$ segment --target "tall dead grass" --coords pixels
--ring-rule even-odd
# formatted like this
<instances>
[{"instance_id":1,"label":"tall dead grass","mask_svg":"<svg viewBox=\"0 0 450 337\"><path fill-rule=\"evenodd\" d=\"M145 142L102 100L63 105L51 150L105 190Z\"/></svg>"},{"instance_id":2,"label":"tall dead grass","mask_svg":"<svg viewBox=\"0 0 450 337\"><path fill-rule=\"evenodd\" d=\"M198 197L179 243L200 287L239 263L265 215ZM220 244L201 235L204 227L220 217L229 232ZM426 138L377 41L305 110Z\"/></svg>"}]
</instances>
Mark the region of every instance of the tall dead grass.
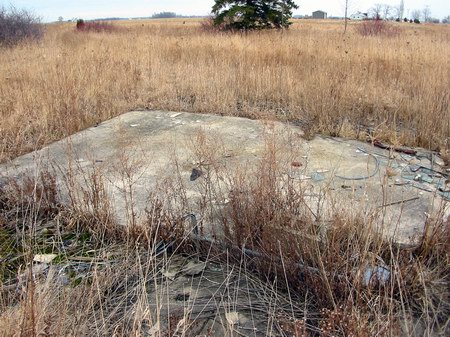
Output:
<instances>
[{"instance_id":1,"label":"tall dead grass","mask_svg":"<svg viewBox=\"0 0 450 337\"><path fill-rule=\"evenodd\" d=\"M189 207L175 208L179 194L185 194L183 181L164 182L162 190L156 190L147 199L147 217L136 224L130 211L130 226L109 226L102 209L109 199L101 183L102 175L95 171L88 178L89 197L83 199L85 204L61 207L54 179L45 174L0 188L0 229L13 233L6 236L16 249L0 247L9 271L0 275L0 334L7 336L82 336L92 334L118 336L142 335L157 336L196 336L205 334L201 327L210 325L208 334L234 336L241 327L238 317L250 311L251 335L264 336L447 336L450 328L450 261L449 256L450 222L442 217L430 218L422 235L413 246L402 247L376 230L374 213L339 208L339 203L312 209L298 181L287 174L279 158L282 153L269 138L264 157L255 171L239 170L232 174L216 169L213 161L214 145L198 138L202 157L210 159L210 171L203 177L202 200L208 200L198 223L188 221ZM181 258L173 253L191 254L195 270L184 276L185 264L173 269L173 261ZM31 262L40 253L54 253L58 257L50 264ZM217 228L212 228L207 215L209 210L215 211ZM228 200L222 204L213 200ZM207 268L212 263L215 271ZM226 189L219 181L226 182Z\"/></svg>"},{"instance_id":2,"label":"tall dead grass","mask_svg":"<svg viewBox=\"0 0 450 337\"><path fill-rule=\"evenodd\" d=\"M198 21L169 20L126 22L119 24L125 28L113 33L76 34L72 24L49 26L46 37L41 43L0 50L0 161L4 161L131 109L168 109L295 121L311 131L344 136L362 136L367 127L373 129L376 137L396 143L422 146L435 149L448 147L450 124L449 98L450 70L448 61L450 54L450 28L446 26L422 26L402 24L400 35L393 37L361 37L354 29L344 36L339 23L297 22L287 32L260 32L252 34L203 33Z\"/></svg>"}]
</instances>

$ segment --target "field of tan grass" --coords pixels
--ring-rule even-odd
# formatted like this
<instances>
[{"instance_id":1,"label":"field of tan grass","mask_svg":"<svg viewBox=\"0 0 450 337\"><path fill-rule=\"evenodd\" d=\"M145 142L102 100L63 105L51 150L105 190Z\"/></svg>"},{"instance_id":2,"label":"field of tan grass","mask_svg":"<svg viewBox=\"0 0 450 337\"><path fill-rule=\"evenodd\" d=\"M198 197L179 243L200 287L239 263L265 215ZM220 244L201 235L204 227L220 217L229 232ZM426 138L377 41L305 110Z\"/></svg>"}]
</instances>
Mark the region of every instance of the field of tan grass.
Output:
<instances>
[{"instance_id":1,"label":"field of tan grass","mask_svg":"<svg viewBox=\"0 0 450 337\"><path fill-rule=\"evenodd\" d=\"M76 33L73 24L49 25L44 40L37 44L27 44L11 49L0 50L0 161L4 161L126 111L139 108L180 110L258 118L273 118L292 121L302 125L307 131L352 137L364 137L368 126L375 137L395 143L421 146L434 149L447 147L450 130L449 90L450 86L450 27L446 25L425 25L399 24L400 35L392 37L361 37L351 25L345 36L341 21L296 21L289 31L252 33L246 35L202 32L199 20L120 21L120 29L112 33Z\"/></svg>"}]
</instances>

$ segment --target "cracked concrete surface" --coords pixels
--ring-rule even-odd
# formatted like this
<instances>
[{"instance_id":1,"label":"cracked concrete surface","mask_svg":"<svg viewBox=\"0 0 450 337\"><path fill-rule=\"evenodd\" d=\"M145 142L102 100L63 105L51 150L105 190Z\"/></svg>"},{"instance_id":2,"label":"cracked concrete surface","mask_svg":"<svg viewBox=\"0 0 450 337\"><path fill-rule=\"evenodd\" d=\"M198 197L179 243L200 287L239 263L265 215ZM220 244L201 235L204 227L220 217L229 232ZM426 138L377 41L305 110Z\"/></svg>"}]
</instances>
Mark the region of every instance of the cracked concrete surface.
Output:
<instances>
[{"instance_id":1,"label":"cracked concrete surface","mask_svg":"<svg viewBox=\"0 0 450 337\"><path fill-rule=\"evenodd\" d=\"M105 188L111 201L112 211L118 223L125 225L130 222L130 191L133 196L133 216L138 220L144 216L148 196L157 188L162 188L171 180L182 180L189 209L193 212L200 212L204 178L202 174L214 167L218 184L224 196L220 202L226 202L227 186L223 177L229 177L239 170L252 171L262 159L270 141L276 144L279 163L285 170L308 194L307 201L313 210L317 205L319 196L326 196L326 211L332 212L336 205L349 211L377 214L379 228L403 243L422 230L428 217L436 214L439 209L450 208L438 188L443 179L442 168L431 162L431 158L407 156L374 147L366 143L336 138L316 137L311 140L304 140L301 128L279 122L259 121L240 118L178 112L146 111L132 111L50 145L43 149L17 158L0 166L0 180L19 179L27 173L37 177L41 170L51 170L57 177L63 202L70 202L68 180L76 181L82 190L89 186L89 177L94 170L104 176ZM412 165L430 169L425 182L411 170Z\"/></svg>"}]
</instances>

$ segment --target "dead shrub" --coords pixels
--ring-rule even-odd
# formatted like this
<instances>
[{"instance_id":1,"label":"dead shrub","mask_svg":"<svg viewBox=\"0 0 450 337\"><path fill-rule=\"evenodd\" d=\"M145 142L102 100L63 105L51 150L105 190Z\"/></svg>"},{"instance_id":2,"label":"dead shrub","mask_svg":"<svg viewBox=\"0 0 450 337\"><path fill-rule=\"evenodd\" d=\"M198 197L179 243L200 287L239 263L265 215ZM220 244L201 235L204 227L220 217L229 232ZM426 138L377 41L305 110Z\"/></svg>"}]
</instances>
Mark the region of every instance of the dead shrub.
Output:
<instances>
[{"instance_id":1,"label":"dead shrub","mask_svg":"<svg viewBox=\"0 0 450 337\"><path fill-rule=\"evenodd\" d=\"M110 33L114 32L118 30L118 27L115 26L109 22L97 21L85 21L81 19L79 19L76 24L76 31L81 32L91 32L102 33L100 32Z\"/></svg>"},{"instance_id":2,"label":"dead shrub","mask_svg":"<svg viewBox=\"0 0 450 337\"><path fill-rule=\"evenodd\" d=\"M40 39L43 35L43 27L40 22L40 19L30 12L23 9L19 10L12 6L7 11L4 7L0 7L0 46L4 46L11 47L25 40L31 40L35 41Z\"/></svg>"},{"instance_id":3,"label":"dead shrub","mask_svg":"<svg viewBox=\"0 0 450 337\"><path fill-rule=\"evenodd\" d=\"M365 36L380 36L393 37L399 35L400 30L392 24L387 22L380 19L376 19L374 20L366 20L356 26L356 30L360 35Z\"/></svg>"},{"instance_id":4,"label":"dead shrub","mask_svg":"<svg viewBox=\"0 0 450 337\"><path fill-rule=\"evenodd\" d=\"M30 210L35 210L39 216L50 216L56 214L60 207L58 199L58 188L56 182L55 177L47 171L42 171L35 177L30 175L24 176L23 180L20 181L14 180L7 181L4 186L0 186L0 211L6 214L10 212L17 213L26 212Z\"/></svg>"}]
</instances>

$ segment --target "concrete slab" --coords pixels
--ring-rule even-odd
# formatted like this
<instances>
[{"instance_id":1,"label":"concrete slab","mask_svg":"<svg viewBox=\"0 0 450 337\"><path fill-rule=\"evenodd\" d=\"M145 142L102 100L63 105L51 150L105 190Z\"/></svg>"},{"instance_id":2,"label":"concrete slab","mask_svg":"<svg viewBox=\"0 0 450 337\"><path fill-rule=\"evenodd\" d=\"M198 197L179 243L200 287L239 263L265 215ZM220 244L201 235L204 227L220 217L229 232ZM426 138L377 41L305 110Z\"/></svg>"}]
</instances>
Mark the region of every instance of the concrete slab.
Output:
<instances>
[{"instance_id":1,"label":"concrete slab","mask_svg":"<svg viewBox=\"0 0 450 337\"><path fill-rule=\"evenodd\" d=\"M227 180L239 171L252 171L263 158L270 144L275 144L279 165L285 168L284 172L297 181L299 187L306 191L307 201L314 210L320 202L330 214L337 207L369 214L377 213L379 228L401 241L406 241L418 231L422 230L426 219L449 204L441 196L439 187L446 175L441 168L433 166L429 159L405 156L373 147L369 144L342 139L317 137L312 140L303 140L301 128L278 122L257 121L248 119L178 112L146 111L133 111L57 142L41 150L20 157L0 166L0 177L3 181L31 174L37 177L44 169L56 174L63 202L69 203L75 199L79 202L91 197L93 173L102 177L102 183L108 197L113 215L117 223L125 225L142 219L148 206L148 196L157 190L168 189L176 182L183 187L177 197L179 201L173 207L182 207L190 212L204 214L210 204L226 204ZM208 182L216 181L215 192L205 199L206 183L205 174L212 178ZM211 212L208 219L210 226L214 226L215 219ZM417 165L422 171L413 172ZM432 169L426 173L422 173L424 168Z\"/></svg>"}]
</instances>

